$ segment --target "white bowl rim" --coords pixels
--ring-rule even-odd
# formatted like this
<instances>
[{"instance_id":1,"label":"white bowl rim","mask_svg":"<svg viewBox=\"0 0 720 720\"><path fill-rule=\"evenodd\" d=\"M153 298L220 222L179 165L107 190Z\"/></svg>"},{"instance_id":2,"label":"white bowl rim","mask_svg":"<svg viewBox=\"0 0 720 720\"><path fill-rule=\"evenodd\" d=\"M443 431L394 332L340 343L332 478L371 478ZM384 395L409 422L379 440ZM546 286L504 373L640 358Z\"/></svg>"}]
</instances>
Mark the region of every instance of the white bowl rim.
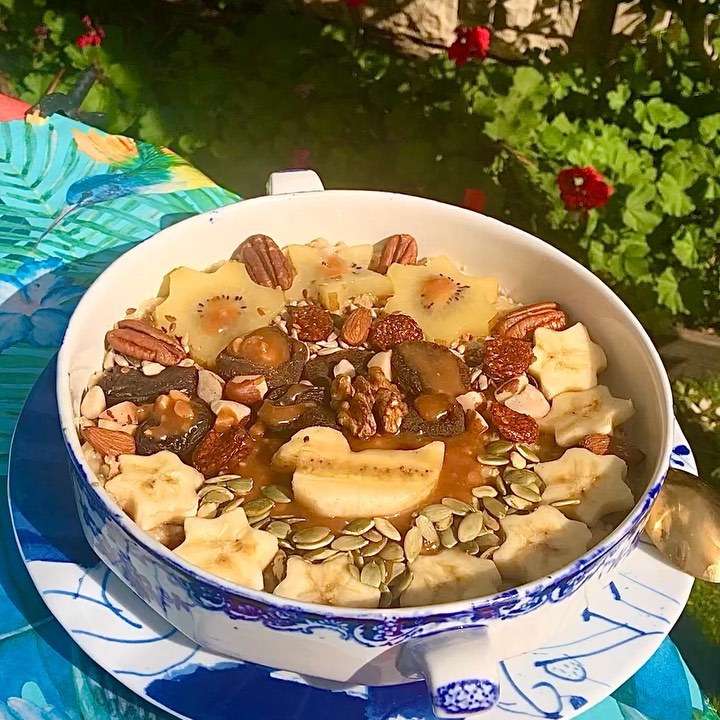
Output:
<instances>
[{"instance_id":1,"label":"white bowl rim","mask_svg":"<svg viewBox=\"0 0 720 720\"><path fill-rule=\"evenodd\" d=\"M615 293L589 270L569 256L545 241L525 231L474 211L427 198L393 192L366 190L323 190L256 197L195 215L160 231L123 253L100 274L82 297L69 322L58 354L57 367L56 394L64 442L76 466L82 470L85 480L126 535L166 563L192 578L222 591L245 597L252 602L317 616L322 615L343 620L385 621L395 619L431 616L441 622L453 615L470 611L475 608L499 605L527 596L547 591L563 579L571 577L589 565L596 563L636 526L662 485L669 465L672 446L673 408L670 384L657 352L645 330L633 313ZM72 334L80 309L90 302L110 269L132 264L135 257L140 257L146 245L171 232L181 225L189 229L233 208L249 203L275 205L308 195L327 194L340 199L359 196L436 206L438 211L471 217L482 217L483 221L515 234L519 240L531 245L543 244L543 249L552 261L569 264L578 275L619 309L627 322L646 348L663 391L665 430L658 464L645 490L628 514L610 534L576 560L547 576L488 596L439 604L399 608L356 608L325 605L283 598L262 590L256 590L224 580L184 560L139 528L116 504L95 478L80 449L68 383L70 356L67 341Z\"/></svg>"}]
</instances>

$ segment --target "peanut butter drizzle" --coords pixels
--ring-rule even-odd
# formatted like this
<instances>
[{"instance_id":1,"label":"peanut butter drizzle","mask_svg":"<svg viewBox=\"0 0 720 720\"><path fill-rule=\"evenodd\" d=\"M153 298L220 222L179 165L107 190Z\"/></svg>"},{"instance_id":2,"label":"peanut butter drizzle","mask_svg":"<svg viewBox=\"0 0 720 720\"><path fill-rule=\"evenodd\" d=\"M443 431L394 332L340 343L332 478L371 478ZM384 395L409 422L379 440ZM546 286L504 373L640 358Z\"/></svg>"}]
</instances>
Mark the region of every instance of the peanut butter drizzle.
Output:
<instances>
[{"instance_id":1,"label":"peanut butter drizzle","mask_svg":"<svg viewBox=\"0 0 720 720\"><path fill-rule=\"evenodd\" d=\"M195 418L195 413L188 400L169 400L169 403L161 403L160 399L167 396L161 396L153 407L152 414L158 421L156 425L144 430L145 435L157 440L184 435L192 428Z\"/></svg>"},{"instance_id":2,"label":"peanut butter drizzle","mask_svg":"<svg viewBox=\"0 0 720 720\"><path fill-rule=\"evenodd\" d=\"M273 368L278 367L290 359L290 346L286 335L276 328L272 327L263 327L250 333L242 339L236 339L230 344L229 352L237 357L242 357L258 364Z\"/></svg>"},{"instance_id":3,"label":"peanut butter drizzle","mask_svg":"<svg viewBox=\"0 0 720 720\"><path fill-rule=\"evenodd\" d=\"M442 393L430 393L420 395L413 400L413 404L418 413L425 421L432 422L438 421L448 414L455 402L454 398L449 395Z\"/></svg>"},{"instance_id":4,"label":"peanut butter drizzle","mask_svg":"<svg viewBox=\"0 0 720 720\"><path fill-rule=\"evenodd\" d=\"M299 403L285 406L275 405L265 401L258 412L258 419L267 426L272 427L281 427L299 419L311 404L309 403Z\"/></svg>"}]
</instances>

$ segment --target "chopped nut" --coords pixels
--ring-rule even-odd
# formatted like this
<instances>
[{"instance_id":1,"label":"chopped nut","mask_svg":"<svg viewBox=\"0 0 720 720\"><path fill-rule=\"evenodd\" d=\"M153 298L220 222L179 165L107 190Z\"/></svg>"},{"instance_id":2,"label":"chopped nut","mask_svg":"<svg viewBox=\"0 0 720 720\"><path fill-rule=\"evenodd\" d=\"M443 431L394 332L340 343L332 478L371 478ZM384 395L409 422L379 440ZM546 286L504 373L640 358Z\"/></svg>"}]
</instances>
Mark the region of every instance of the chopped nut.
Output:
<instances>
[{"instance_id":1,"label":"chopped nut","mask_svg":"<svg viewBox=\"0 0 720 720\"><path fill-rule=\"evenodd\" d=\"M234 425L242 425L247 422L251 414L250 408L238 402L227 400L218 400L211 403L211 410L216 416L215 429L222 431Z\"/></svg>"},{"instance_id":2,"label":"chopped nut","mask_svg":"<svg viewBox=\"0 0 720 720\"><path fill-rule=\"evenodd\" d=\"M389 351L378 352L371 358L367 365L368 371L372 368L378 368L388 380L392 381L392 368L391 364L392 350L387 350Z\"/></svg>"},{"instance_id":3,"label":"chopped nut","mask_svg":"<svg viewBox=\"0 0 720 720\"><path fill-rule=\"evenodd\" d=\"M237 376L228 381L224 388L224 396L228 399L246 405L251 406L261 401L268 391L268 386L264 376L260 375L248 375L246 376Z\"/></svg>"},{"instance_id":4,"label":"chopped nut","mask_svg":"<svg viewBox=\"0 0 720 720\"><path fill-rule=\"evenodd\" d=\"M203 368L198 371L197 396L209 404L222 398L223 393L224 381L215 373Z\"/></svg>"},{"instance_id":5,"label":"chopped nut","mask_svg":"<svg viewBox=\"0 0 720 720\"><path fill-rule=\"evenodd\" d=\"M345 375L351 378L356 375L356 371L354 366L347 359L343 359L337 363L333 369L333 376L336 378L342 375Z\"/></svg>"},{"instance_id":6,"label":"chopped nut","mask_svg":"<svg viewBox=\"0 0 720 720\"><path fill-rule=\"evenodd\" d=\"M86 418L93 420L97 419L106 409L106 402L105 395L102 389L99 385L95 385L88 390L81 403L80 408L81 415Z\"/></svg>"},{"instance_id":7,"label":"chopped nut","mask_svg":"<svg viewBox=\"0 0 720 720\"><path fill-rule=\"evenodd\" d=\"M114 421L122 425L136 425L139 421L139 410L137 405L129 401L125 401L115 405L101 413L99 419Z\"/></svg>"},{"instance_id":8,"label":"chopped nut","mask_svg":"<svg viewBox=\"0 0 720 720\"><path fill-rule=\"evenodd\" d=\"M377 426L373 412L373 408L374 398L372 394L368 394L361 392L356 392L353 397L341 403L338 410L338 422L341 426L349 431L352 435L361 439L367 439L373 436L376 432Z\"/></svg>"}]
</instances>

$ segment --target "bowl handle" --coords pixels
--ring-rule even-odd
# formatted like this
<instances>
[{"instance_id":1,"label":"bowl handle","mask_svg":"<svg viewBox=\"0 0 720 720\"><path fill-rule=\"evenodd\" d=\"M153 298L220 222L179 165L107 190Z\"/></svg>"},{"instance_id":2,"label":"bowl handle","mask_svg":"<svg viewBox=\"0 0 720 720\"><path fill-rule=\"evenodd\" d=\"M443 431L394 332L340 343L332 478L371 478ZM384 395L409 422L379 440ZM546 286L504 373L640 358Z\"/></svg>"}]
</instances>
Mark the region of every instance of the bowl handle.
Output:
<instances>
[{"instance_id":1,"label":"bowl handle","mask_svg":"<svg viewBox=\"0 0 720 720\"><path fill-rule=\"evenodd\" d=\"M408 677L423 677L427 683L435 715L439 718L462 718L489 710L496 705L499 695L499 687L497 677L497 659L492 651L487 629L483 627L474 627L440 633L407 641L402 650L397 664L398 670Z\"/></svg>"},{"instance_id":2,"label":"bowl handle","mask_svg":"<svg viewBox=\"0 0 720 720\"><path fill-rule=\"evenodd\" d=\"M302 192L322 191L325 189L319 176L313 170L287 170L285 171L272 173L267 181L266 192L269 195L278 195Z\"/></svg>"}]
</instances>

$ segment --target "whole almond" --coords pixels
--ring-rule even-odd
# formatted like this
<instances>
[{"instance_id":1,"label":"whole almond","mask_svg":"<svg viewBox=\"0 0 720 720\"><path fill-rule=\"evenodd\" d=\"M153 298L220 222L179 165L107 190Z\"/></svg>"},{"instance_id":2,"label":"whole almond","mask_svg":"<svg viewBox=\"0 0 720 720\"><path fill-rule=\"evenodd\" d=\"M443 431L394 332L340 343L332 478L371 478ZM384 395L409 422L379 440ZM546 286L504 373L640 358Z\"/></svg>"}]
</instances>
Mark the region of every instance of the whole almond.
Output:
<instances>
[{"instance_id":1,"label":"whole almond","mask_svg":"<svg viewBox=\"0 0 720 720\"><path fill-rule=\"evenodd\" d=\"M343 325L340 335L340 339L349 345L354 346L361 345L368 337L372 324L372 314L367 308L359 307L350 313Z\"/></svg>"},{"instance_id":2,"label":"whole almond","mask_svg":"<svg viewBox=\"0 0 720 720\"><path fill-rule=\"evenodd\" d=\"M83 429L83 435L93 448L103 456L108 455L114 457L123 454L134 454L136 450L135 439L130 435L124 432L96 427L87 427Z\"/></svg>"},{"instance_id":3,"label":"whole almond","mask_svg":"<svg viewBox=\"0 0 720 720\"><path fill-rule=\"evenodd\" d=\"M268 390L267 383L264 376L260 375L250 375L246 376L237 376L228 381L224 387L223 398L249 406L258 403L264 397Z\"/></svg>"}]
</instances>

